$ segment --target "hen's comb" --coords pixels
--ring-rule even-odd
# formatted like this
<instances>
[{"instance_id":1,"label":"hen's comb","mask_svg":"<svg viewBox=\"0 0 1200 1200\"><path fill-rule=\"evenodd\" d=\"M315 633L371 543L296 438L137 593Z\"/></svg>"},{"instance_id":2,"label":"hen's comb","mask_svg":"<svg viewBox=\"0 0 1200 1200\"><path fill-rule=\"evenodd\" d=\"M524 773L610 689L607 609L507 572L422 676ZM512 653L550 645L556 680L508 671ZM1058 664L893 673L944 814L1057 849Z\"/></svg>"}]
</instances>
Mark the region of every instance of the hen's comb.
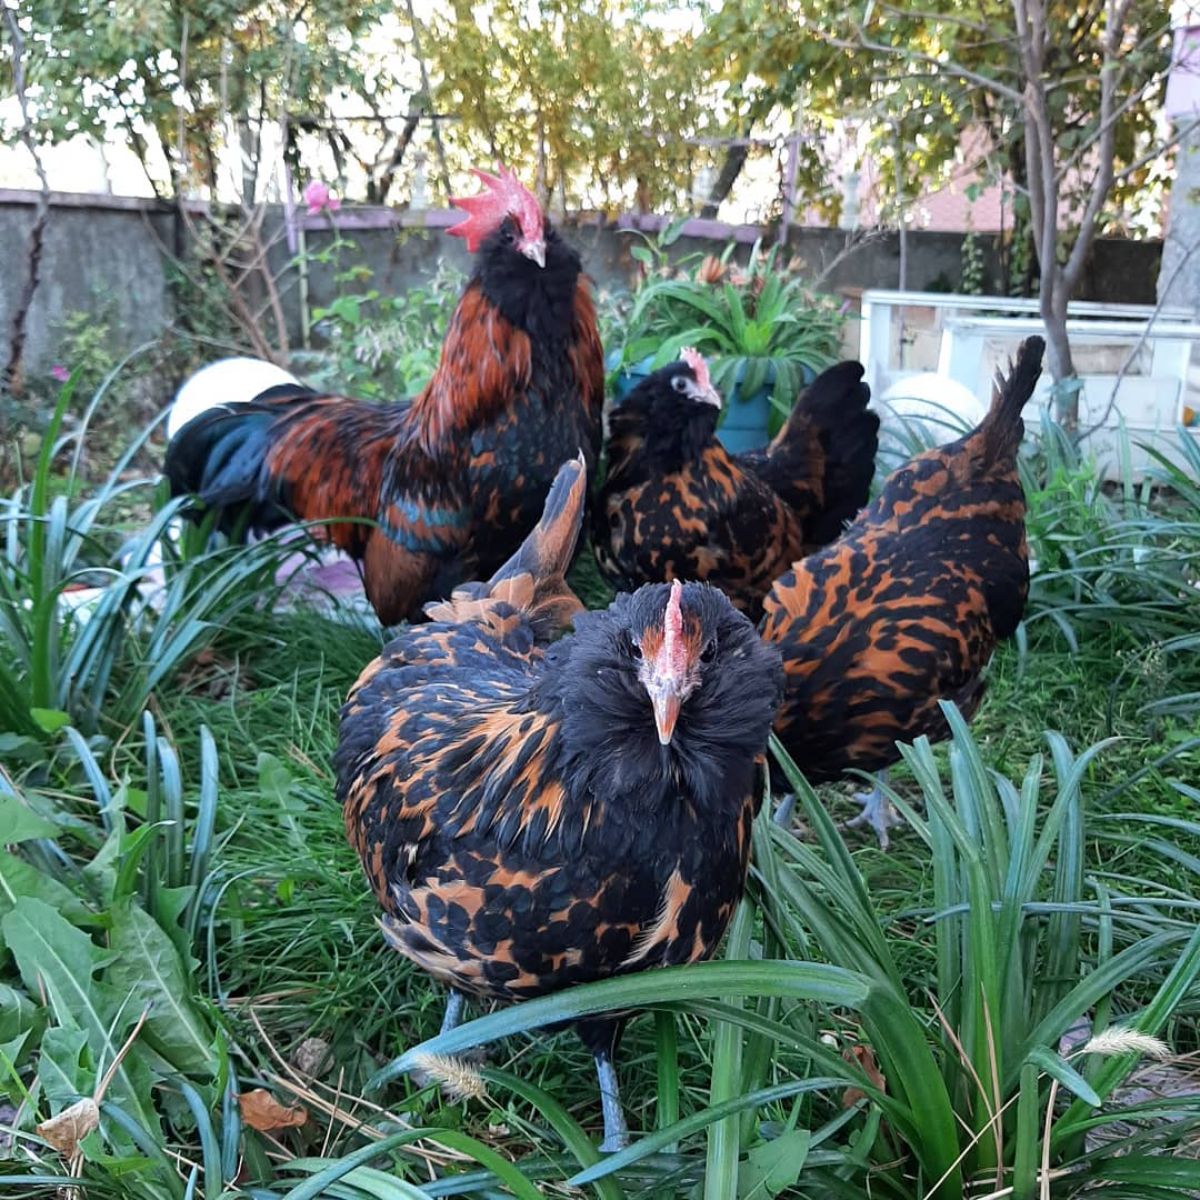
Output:
<instances>
[{"instance_id":1,"label":"hen's comb","mask_svg":"<svg viewBox=\"0 0 1200 1200\"><path fill-rule=\"evenodd\" d=\"M502 166L498 166L498 174L494 175L479 169L472 169L486 189L478 195L451 199L451 204L465 211L468 217L446 231L450 234L464 238L469 252L475 252L483 240L495 230L509 214L515 217L525 239L540 239L543 235L543 215L536 197L519 181L514 172Z\"/></svg>"},{"instance_id":2,"label":"hen's comb","mask_svg":"<svg viewBox=\"0 0 1200 1200\"><path fill-rule=\"evenodd\" d=\"M692 371L698 384L703 388L711 388L711 384L708 366L702 355L694 348L689 347L680 350L680 357Z\"/></svg>"},{"instance_id":3,"label":"hen's comb","mask_svg":"<svg viewBox=\"0 0 1200 1200\"><path fill-rule=\"evenodd\" d=\"M683 623L681 607L682 583L676 579L672 584L664 616L664 638L661 653L662 662L669 674L673 676L683 675L687 668L687 655L683 637Z\"/></svg>"}]
</instances>

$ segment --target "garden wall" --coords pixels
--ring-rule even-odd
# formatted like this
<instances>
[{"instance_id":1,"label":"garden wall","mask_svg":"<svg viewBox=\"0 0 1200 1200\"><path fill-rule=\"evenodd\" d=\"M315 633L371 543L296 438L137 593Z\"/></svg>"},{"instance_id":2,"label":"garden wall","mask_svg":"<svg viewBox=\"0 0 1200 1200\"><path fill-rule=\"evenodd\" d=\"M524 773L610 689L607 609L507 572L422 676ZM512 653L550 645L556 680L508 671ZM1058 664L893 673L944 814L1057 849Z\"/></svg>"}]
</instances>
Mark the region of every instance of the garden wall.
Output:
<instances>
[{"instance_id":1,"label":"garden wall","mask_svg":"<svg viewBox=\"0 0 1200 1200\"><path fill-rule=\"evenodd\" d=\"M33 372L53 365L62 319L76 311L111 313L121 344L132 346L156 337L175 315L167 254L179 254L187 248L186 231L169 206L135 198L60 194L54 195L41 267L41 282L28 318L27 368ZM387 210L348 210L336 215L340 232L357 246L342 258L341 268L360 263L373 271L371 286L394 294L430 276L440 256L466 267L464 244L441 231L457 217L447 212L410 213ZM824 274L822 287L848 292L898 285L900 239L894 234L872 235L848 250L845 232L828 229L796 228L788 245L813 279ZM1158 241L1103 240L1097 244L1079 299L1153 304L1161 247ZM585 266L602 289L624 288L632 281L636 264L628 253L635 239L622 230L637 227L651 234L665 222L654 216L631 216L612 224L594 219L568 222L568 236L581 252ZM35 193L0 190L0 336L6 359L14 308L26 272L26 239L34 218ZM955 290L961 285L962 235L913 231L908 236L908 287L913 290ZM689 223L672 253L719 252L731 239L738 242L741 257L762 232L759 228L696 220ZM317 307L334 295L334 266L313 262L309 275L310 303ZM325 216L303 218L309 252L328 246L333 233ZM289 285L281 295L293 334L299 331L298 289ZM292 257L283 236L278 237L271 252L272 267L282 272ZM981 236L985 279L994 284L997 272L994 248ZM281 235L283 218L281 211L268 214L265 227Z\"/></svg>"}]
</instances>

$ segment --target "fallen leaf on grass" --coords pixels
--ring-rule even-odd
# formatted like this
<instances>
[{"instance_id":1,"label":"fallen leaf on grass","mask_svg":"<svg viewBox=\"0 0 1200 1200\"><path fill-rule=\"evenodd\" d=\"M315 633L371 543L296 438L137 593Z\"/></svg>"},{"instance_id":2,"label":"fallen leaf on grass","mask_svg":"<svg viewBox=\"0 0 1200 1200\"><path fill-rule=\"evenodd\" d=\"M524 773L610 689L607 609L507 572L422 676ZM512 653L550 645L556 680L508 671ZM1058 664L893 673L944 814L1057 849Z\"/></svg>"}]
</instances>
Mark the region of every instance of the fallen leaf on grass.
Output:
<instances>
[{"instance_id":1,"label":"fallen leaf on grass","mask_svg":"<svg viewBox=\"0 0 1200 1200\"><path fill-rule=\"evenodd\" d=\"M854 1045L842 1055L849 1062L857 1062L868 1078L881 1092L886 1092L886 1080L879 1069L872 1048L866 1045ZM855 1087L850 1087L843 1093L842 1102L844 1108L849 1108L865 1097L865 1092Z\"/></svg>"},{"instance_id":2,"label":"fallen leaf on grass","mask_svg":"<svg viewBox=\"0 0 1200 1200\"><path fill-rule=\"evenodd\" d=\"M99 1110L94 1098L85 1097L36 1127L36 1133L47 1141L53 1148L66 1157L73 1158L79 1151L79 1142L99 1126Z\"/></svg>"},{"instance_id":3,"label":"fallen leaf on grass","mask_svg":"<svg viewBox=\"0 0 1200 1200\"><path fill-rule=\"evenodd\" d=\"M242 1119L252 1128L261 1132L301 1126L306 1123L308 1116L307 1110L302 1106L284 1106L266 1089L256 1089L247 1093L240 1094L238 1098Z\"/></svg>"}]
</instances>

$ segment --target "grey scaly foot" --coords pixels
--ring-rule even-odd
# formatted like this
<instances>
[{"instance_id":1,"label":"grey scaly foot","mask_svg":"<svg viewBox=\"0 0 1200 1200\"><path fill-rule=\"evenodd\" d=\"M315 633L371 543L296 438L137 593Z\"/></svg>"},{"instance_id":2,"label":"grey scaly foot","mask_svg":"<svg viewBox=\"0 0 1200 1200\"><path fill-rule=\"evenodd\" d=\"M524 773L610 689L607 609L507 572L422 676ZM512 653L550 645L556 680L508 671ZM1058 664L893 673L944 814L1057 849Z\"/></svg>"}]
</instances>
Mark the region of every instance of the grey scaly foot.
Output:
<instances>
[{"instance_id":1,"label":"grey scaly foot","mask_svg":"<svg viewBox=\"0 0 1200 1200\"><path fill-rule=\"evenodd\" d=\"M463 993L452 989L449 994L442 1024L438 1036L448 1033L461 1023L465 1009L465 997Z\"/></svg>"},{"instance_id":2,"label":"grey scaly foot","mask_svg":"<svg viewBox=\"0 0 1200 1200\"><path fill-rule=\"evenodd\" d=\"M796 799L795 793L789 793L782 798L773 815L774 822L784 828L790 827L793 814L795 809Z\"/></svg>"},{"instance_id":3,"label":"grey scaly foot","mask_svg":"<svg viewBox=\"0 0 1200 1200\"><path fill-rule=\"evenodd\" d=\"M886 851L890 841L888 829L903 825L903 819L895 812L880 786L886 782L886 772L881 772L875 787L869 792L858 793L852 798L862 806L863 811L846 823L849 828L868 825L875 831L880 849Z\"/></svg>"},{"instance_id":4,"label":"grey scaly foot","mask_svg":"<svg viewBox=\"0 0 1200 1200\"><path fill-rule=\"evenodd\" d=\"M605 1053L595 1053L595 1060L603 1115L605 1136L598 1149L603 1153L615 1153L629 1146L630 1138L620 1100L617 1078L611 1059Z\"/></svg>"}]
</instances>

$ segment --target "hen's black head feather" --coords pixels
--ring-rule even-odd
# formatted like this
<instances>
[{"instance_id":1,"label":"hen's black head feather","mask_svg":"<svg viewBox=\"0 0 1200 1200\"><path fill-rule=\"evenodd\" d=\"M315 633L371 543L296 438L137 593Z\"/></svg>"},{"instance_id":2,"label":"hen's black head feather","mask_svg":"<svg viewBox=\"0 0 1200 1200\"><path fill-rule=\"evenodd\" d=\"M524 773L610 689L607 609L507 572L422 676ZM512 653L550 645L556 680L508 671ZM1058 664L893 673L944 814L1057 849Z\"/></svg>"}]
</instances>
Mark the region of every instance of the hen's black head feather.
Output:
<instances>
[{"instance_id":1,"label":"hen's black head feather","mask_svg":"<svg viewBox=\"0 0 1200 1200\"><path fill-rule=\"evenodd\" d=\"M695 459L714 438L720 411L719 399L707 384L697 380L693 368L685 361L677 361L659 369L641 381L610 415L610 427L614 439L632 435L641 435L646 463L662 473L673 473Z\"/></svg>"},{"instance_id":2,"label":"hen's black head feather","mask_svg":"<svg viewBox=\"0 0 1200 1200\"><path fill-rule=\"evenodd\" d=\"M649 585L630 595L620 595L608 610L581 614L575 620L576 635L550 649L537 703L554 707L562 720L563 773L575 795L579 786L606 796L619 796L632 810L664 802L669 796L683 793L703 811L740 806L751 784L755 759L763 753L784 685L780 654L760 640L750 620L735 610L718 588L690 582L681 589L683 632L695 685L682 703L670 742L660 745L652 704L642 677L646 657L662 630L672 584Z\"/></svg>"}]
</instances>

